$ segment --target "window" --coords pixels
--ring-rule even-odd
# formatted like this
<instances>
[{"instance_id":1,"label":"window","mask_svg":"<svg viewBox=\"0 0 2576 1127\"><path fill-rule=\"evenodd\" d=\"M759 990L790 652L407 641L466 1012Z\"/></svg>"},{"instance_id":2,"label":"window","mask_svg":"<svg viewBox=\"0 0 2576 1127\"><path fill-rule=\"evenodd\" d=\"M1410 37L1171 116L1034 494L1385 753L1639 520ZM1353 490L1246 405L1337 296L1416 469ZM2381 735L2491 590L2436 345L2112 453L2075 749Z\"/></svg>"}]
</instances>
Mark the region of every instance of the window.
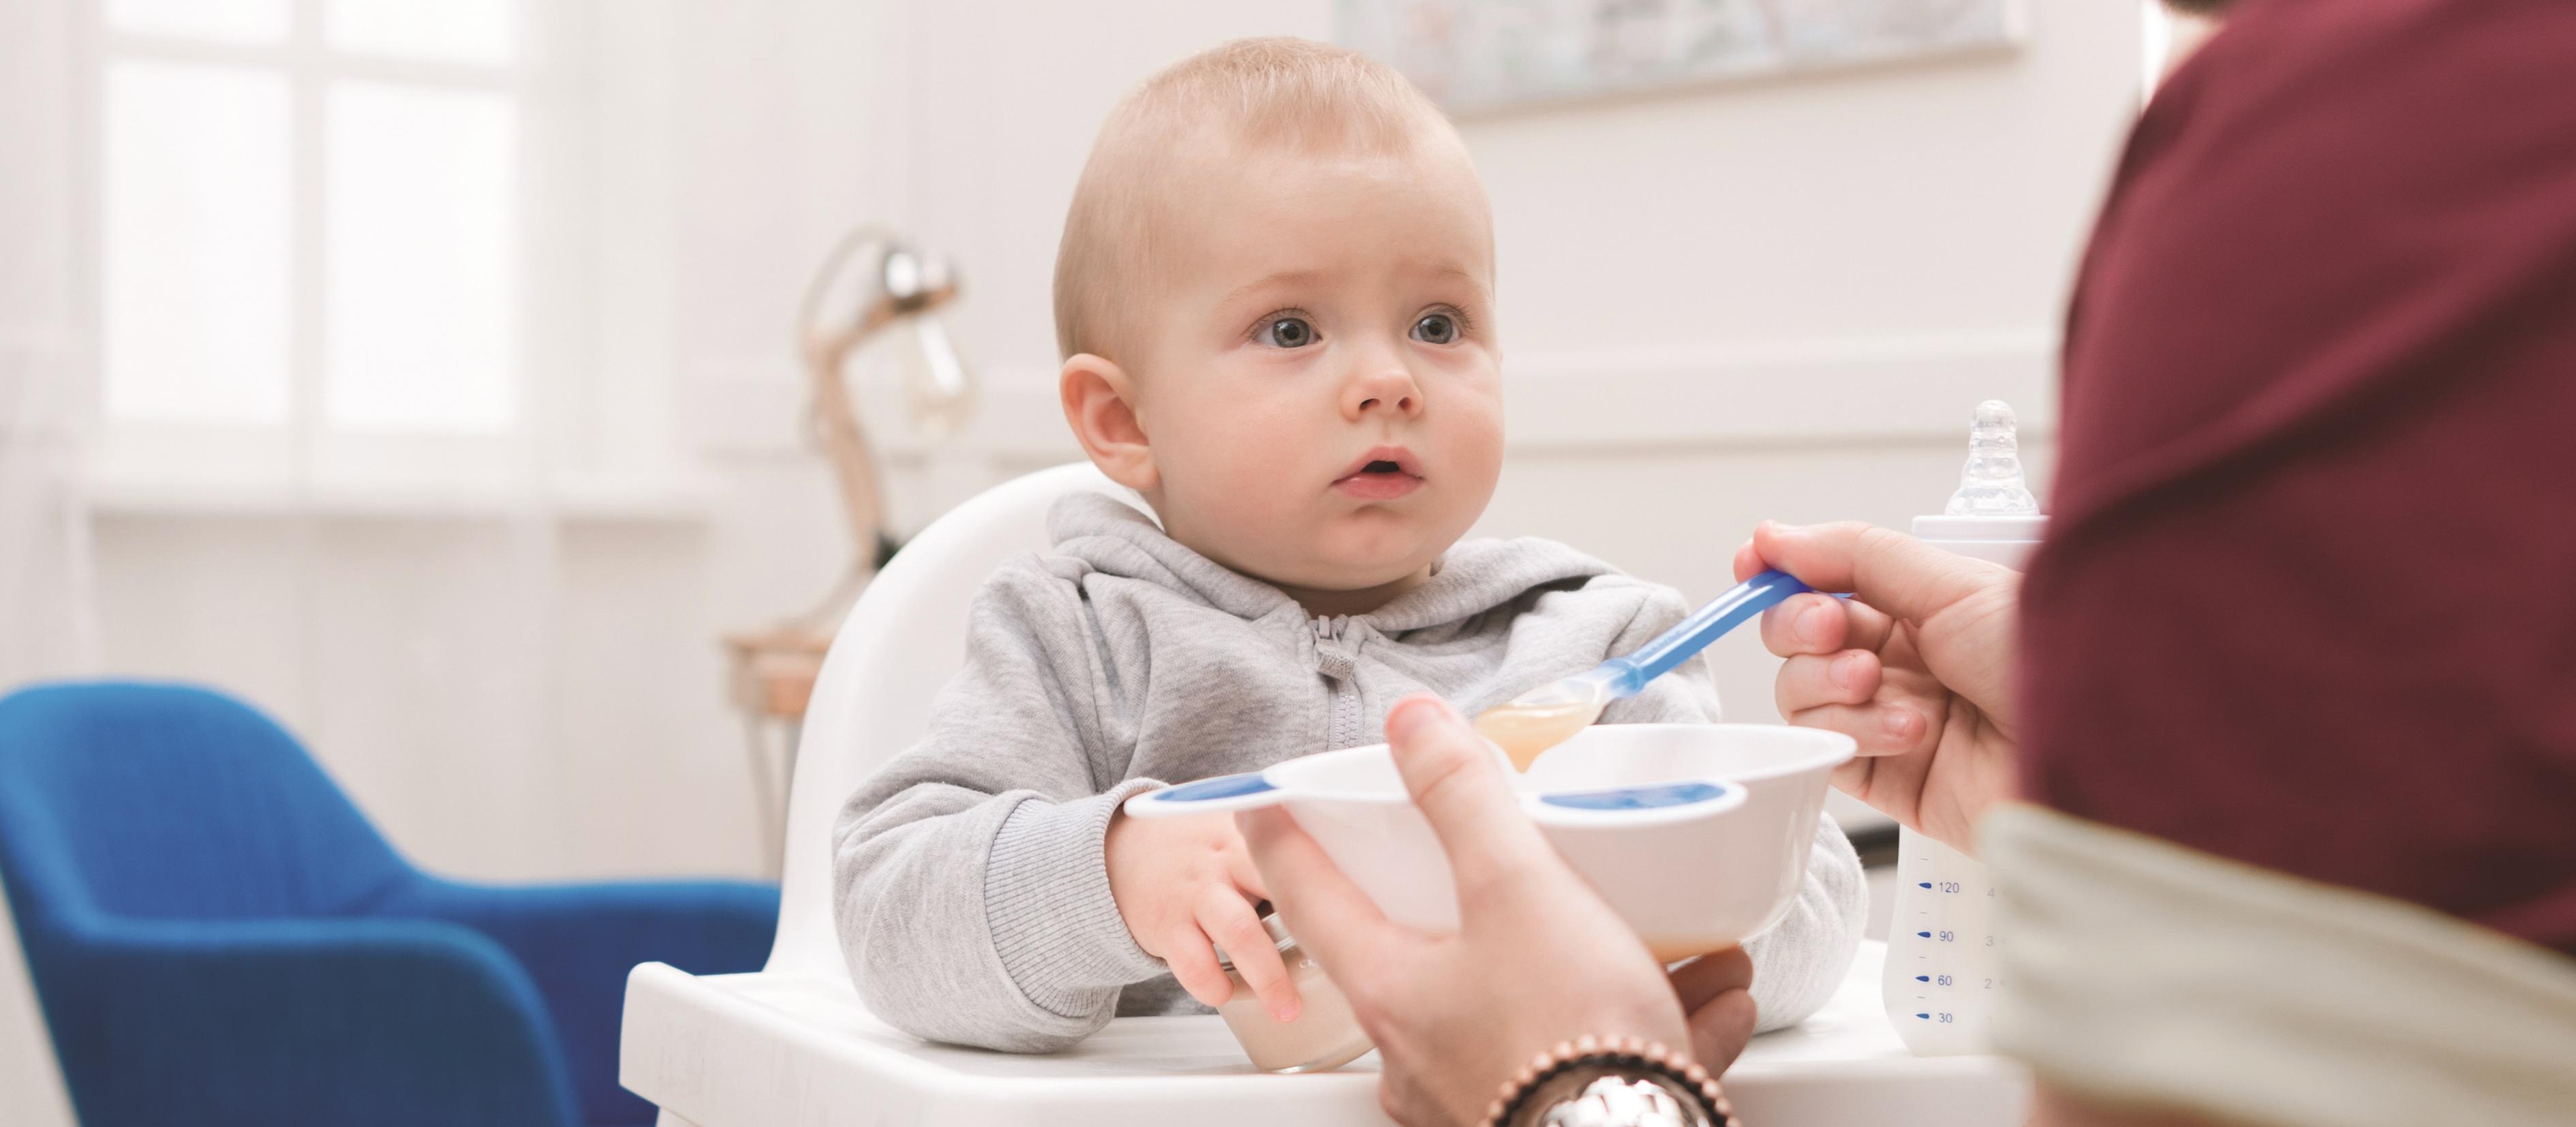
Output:
<instances>
[{"instance_id":1,"label":"window","mask_svg":"<svg viewBox=\"0 0 2576 1127\"><path fill-rule=\"evenodd\" d=\"M132 462L169 450L168 468L265 466L269 477L306 485L356 456L372 465L399 451L415 468L466 464L528 442L532 229L527 5L515 0L98 0L96 150L101 378L110 459Z\"/></svg>"}]
</instances>

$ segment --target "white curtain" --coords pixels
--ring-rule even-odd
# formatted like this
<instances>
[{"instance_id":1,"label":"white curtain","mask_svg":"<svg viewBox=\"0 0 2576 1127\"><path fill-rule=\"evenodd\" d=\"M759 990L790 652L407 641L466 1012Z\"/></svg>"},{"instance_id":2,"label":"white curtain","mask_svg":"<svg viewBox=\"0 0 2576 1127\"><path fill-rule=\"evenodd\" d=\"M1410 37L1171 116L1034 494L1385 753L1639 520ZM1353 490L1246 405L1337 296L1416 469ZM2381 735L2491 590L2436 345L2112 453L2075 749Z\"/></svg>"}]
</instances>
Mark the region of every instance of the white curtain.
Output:
<instances>
[{"instance_id":1,"label":"white curtain","mask_svg":"<svg viewBox=\"0 0 2576 1127\"><path fill-rule=\"evenodd\" d=\"M0 692L31 678L86 671L96 659L88 580L87 524L79 488L79 437L88 428L87 349L81 335L73 241L76 224L71 126L70 0L0 4ZM73 1121L10 921L0 909L0 1122L38 1127L70 1127Z\"/></svg>"},{"instance_id":2,"label":"white curtain","mask_svg":"<svg viewBox=\"0 0 2576 1127\"><path fill-rule=\"evenodd\" d=\"M14 687L29 681L91 671L97 657L88 568L88 526L78 475L86 381L79 377L81 351L62 337L20 324L0 329L0 477L0 686ZM4 224L23 216L14 212L0 218Z\"/></svg>"},{"instance_id":3,"label":"white curtain","mask_svg":"<svg viewBox=\"0 0 2576 1127\"><path fill-rule=\"evenodd\" d=\"M71 129L70 0L0 5L0 167L0 692L29 679L87 671L97 659L88 577L87 525L79 485L79 439L88 425L87 347L81 337L73 243L76 219ZM4 903L0 903L0 1122L38 1127L70 1127L73 1120Z\"/></svg>"},{"instance_id":4,"label":"white curtain","mask_svg":"<svg viewBox=\"0 0 2576 1127\"><path fill-rule=\"evenodd\" d=\"M9 5L0 18L0 172L0 686L89 669L96 657L87 575L87 521L81 505L79 439L89 425L88 350L77 329L79 301L73 251L77 214L74 205L66 0Z\"/></svg>"}]
</instances>

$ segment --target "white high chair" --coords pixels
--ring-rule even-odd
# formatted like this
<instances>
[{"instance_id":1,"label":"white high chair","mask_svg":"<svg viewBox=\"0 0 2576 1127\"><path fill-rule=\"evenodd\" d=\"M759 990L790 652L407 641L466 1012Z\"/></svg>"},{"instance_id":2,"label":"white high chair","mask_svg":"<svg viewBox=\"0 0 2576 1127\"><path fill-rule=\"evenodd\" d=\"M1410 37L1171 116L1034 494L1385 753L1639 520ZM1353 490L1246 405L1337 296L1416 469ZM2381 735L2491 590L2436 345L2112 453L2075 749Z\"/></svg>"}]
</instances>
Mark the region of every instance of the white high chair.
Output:
<instances>
[{"instance_id":1,"label":"white high chair","mask_svg":"<svg viewBox=\"0 0 2576 1127\"><path fill-rule=\"evenodd\" d=\"M871 584L837 635L812 695L791 790L779 930L766 968L755 974L691 976L662 963L640 964L629 976L622 1030L621 1083L661 1107L660 1127L808 1127L891 1124L937 1127L1121 1127L1140 1122L1225 1122L1231 1127L1381 1125L1374 1054L1333 1074L1281 1077L1254 1072L1216 1016L1118 1019L1073 1050L1048 1056L1016 1056L921 1042L874 1019L857 997L836 944L829 829L842 802L871 770L918 738L935 691L961 665L966 608L983 578L1011 553L1045 548L1044 513L1057 498L1086 489L1141 503L1085 463L1048 469L1001 485L959 506L916 537ZM1799 1028L1758 1037L1724 1079L1743 1119L1760 1127L1903 1124L1913 1127L2010 1127L2026 1118L2028 1078L2017 1066L1993 1057L1912 1058L1884 1019L1877 994L1882 944L1867 943L1834 1003Z\"/></svg>"}]
</instances>

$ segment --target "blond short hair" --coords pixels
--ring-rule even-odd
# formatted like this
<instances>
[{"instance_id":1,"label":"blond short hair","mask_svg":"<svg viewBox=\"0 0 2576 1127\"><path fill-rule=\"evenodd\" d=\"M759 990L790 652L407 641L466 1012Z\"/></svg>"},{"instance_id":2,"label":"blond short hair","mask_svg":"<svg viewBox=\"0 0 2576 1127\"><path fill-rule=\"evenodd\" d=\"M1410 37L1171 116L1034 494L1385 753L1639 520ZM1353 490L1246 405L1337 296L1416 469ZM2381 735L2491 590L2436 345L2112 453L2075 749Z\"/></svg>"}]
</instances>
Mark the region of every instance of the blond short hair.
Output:
<instances>
[{"instance_id":1,"label":"blond short hair","mask_svg":"<svg viewBox=\"0 0 2576 1127\"><path fill-rule=\"evenodd\" d=\"M1068 209L1052 286L1056 327L1062 357L1088 352L1108 356L1123 302L1166 240L1171 201L1159 190L1186 147L1226 141L1307 151L1357 151L1373 155L1406 153L1427 139L1464 150L1448 120L1416 87L1391 67L1347 48L1293 37L1239 39L1190 57L1153 75L1117 105L1097 137Z\"/></svg>"}]
</instances>

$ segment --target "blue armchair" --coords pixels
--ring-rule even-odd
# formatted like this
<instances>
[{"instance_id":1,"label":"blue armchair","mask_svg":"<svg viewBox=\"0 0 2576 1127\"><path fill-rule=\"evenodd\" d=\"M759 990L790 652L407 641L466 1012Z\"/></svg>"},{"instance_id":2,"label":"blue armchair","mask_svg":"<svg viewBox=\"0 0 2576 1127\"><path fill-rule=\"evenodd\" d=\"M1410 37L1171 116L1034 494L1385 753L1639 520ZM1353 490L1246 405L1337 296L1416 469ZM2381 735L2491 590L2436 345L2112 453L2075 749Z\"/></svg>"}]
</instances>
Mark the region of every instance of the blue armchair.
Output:
<instances>
[{"instance_id":1,"label":"blue armchair","mask_svg":"<svg viewBox=\"0 0 2576 1127\"><path fill-rule=\"evenodd\" d=\"M245 704L204 689L162 684L94 683L36 686L0 699L0 873L61 1066L83 1126L344 1124L503 1127L651 1123L655 1109L616 1084L621 999L628 969L655 960L699 974L756 970L768 954L779 901L774 887L731 882L625 883L546 887L481 887L427 876L400 858L286 731Z\"/></svg>"}]
</instances>

